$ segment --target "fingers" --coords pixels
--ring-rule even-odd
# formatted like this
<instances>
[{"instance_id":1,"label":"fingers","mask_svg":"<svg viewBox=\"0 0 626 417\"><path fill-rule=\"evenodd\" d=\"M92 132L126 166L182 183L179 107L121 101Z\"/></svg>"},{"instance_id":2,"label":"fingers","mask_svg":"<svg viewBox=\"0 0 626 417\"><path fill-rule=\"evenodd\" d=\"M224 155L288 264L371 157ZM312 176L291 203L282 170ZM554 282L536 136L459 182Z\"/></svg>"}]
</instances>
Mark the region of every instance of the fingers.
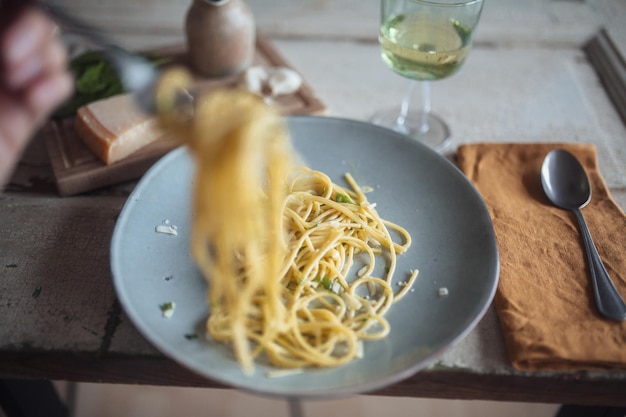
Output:
<instances>
[{"instance_id":1,"label":"fingers","mask_svg":"<svg viewBox=\"0 0 626 417\"><path fill-rule=\"evenodd\" d=\"M51 37L44 41L40 48L17 63L7 68L5 79L6 85L13 90L19 90L43 75L56 73L65 69L66 55L66 49L56 37Z\"/></svg>"},{"instance_id":2,"label":"fingers","mask_svg":"<svg viewBox=\"0 0 626 417\"><path fill-rule=\"evenodd\" d=\"M0 186L5 182L9 171L21 153L31 135L48 116L51 111L71 95L73 88L73 81L66 67L67 56L65 48L56 33L56 27L44 13L36 8L24 9L0 37L0 122Z\"/></svg>"},{"instance_id":3,"label":"fingers","mask_svg":"<svg viewBox=\"0 0 626 417\"><path fill-rule=\"evenodd\" d=\"M55 30L55 25L42 11L35 8L27 8L21 12L17 18L6 30L0 44L0 51L3 57L5 66L9 68L15 68L42 49Z\"/></svg>"},{"instance_id":4,"label":"fingers","mask_svg":"<svg viewBox=\"0 0 626 417\"><path fill-rule=\"evenodd\" d=\"M30 114L21 107L15 105L15 102L5 95L0 95L0 187L6 183L26 143L32 127Z\"/></svg>"},{"instance_id":5,"label":"fingers","mask_svg":"<svg viewBox=\"0 0 626 417\"><path fill-rule=\"evenodd\" d=\"M26 89L23 95L23 100L27 107L31 112L34 122L38 124L52 111L62 102L69 97L73 90L73 78L66 72L49 73L46 77L39 78Z\"/></svg>"},{"instance_id":6,"label":"fingers","mask_svg":"<svg viewBox=\"0 0 626 417\"><path fill-rule=\"evenodd\" d=\"M67 55L66 49L57 35L57 28L44 12L36 8L28 8L21 13L0 39L0 61L3 65L0 83L0 93L11 99L16 107L20 108L31 115L31 124L35 125L43 120L51 111L72 93L72 82L66 67ZM24 132L28 134L33 132Z\"/></svg>"},{"instance_id":7,"label":"fingers","mask_svg":"<svg viewBox=\"0 0 626 417\"><path fill-rule=\"evenodd\" d=\"M56 27L48 17L41 11L37 9L26 9L19 17L7 30L1 41L0 50L3 60L3 80L5 85L12 90L20 90L41 76L65 70L66 56L65 48L56 34Z\"/></svg>"},{"instance_id":8,"label":"fingers","mask_svg":"<svg viewBox=\"0 0 626 417\"><path fill-rule=\"evenodd\" d=\"M9 175L27 143L29 138L55 107L69 96L73 89L73 78L66 72L56 72L45 77L41 77L27 87L18 99L9 94L0 94L0 188L7 180Z\"/></svg>"}]
</instances>

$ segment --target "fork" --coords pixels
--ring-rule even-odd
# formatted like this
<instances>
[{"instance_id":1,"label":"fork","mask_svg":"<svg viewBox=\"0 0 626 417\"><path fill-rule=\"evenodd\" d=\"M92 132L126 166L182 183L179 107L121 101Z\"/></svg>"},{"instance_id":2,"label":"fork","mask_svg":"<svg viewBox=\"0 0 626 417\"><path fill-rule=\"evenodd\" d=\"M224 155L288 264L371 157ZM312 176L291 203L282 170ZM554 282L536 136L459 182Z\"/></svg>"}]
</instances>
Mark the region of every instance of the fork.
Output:
<instances>
[{"instance_id":1,"label":"fork","mask_svg":"<svg viewBox=\"0 0 626 417\"><path fill-rule=\"evenodd\" d=\"M84 38L95 46L100 48L118 75L125 90L135 95L135 99L141 109L150 114L154 114L156 110L154 98L154 89L159 77L159 72L147 59L126 50L115 43L102 31L84 22L65 11L62 7L48 3L36 2L39 7L61 26L68 31Z\"/></svg>"}]
</instances>

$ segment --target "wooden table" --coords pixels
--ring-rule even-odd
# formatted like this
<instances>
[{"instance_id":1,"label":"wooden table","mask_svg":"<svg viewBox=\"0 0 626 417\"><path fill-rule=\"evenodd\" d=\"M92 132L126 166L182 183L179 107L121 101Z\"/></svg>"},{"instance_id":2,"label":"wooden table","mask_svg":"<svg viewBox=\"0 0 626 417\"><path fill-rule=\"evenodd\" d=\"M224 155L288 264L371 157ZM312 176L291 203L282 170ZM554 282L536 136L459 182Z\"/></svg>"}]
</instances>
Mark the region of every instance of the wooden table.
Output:
<instances>
[{"instance_id":1,"label":"wooden table","mask_svg":"<svg viewBox=\"0 0 626 417\"><path fill-rule=\"evenodd\" d=\"M56 379L78 381L217 387L215 383L197 376L162 356L139 335L122 311L113 291L109 266L109 243L116 219L135 182L127 183L72 197L58 197L42 138L35 139L0 200L0 377ZM618 204L626 208L626 127L582 47L605 26L623 53L626 43L626 32L620 26L626 19L626 8L620 0L557 1L539 0L488 0L468 62L459 74L434 86L434 110L451 124L454 140L450 155L458 144L472 142L591 142L597 145L602 172ZM366 120L377 108L398 103L406 83L380 63L377 42L378 1L353 0L284 2L279 0L249 0L259 27L279 51L301 73L327 107L329 115ZM465 339L445 353L435 366L378 393L391 396L432 397L626 406L626 372L574 373L525 373L512 369L507 359L494 308ZM174 0L109 1L105 4L96 0L58 0L79 15L112 31L128 48L143 49L183 42L182 19L190 1Z\"/></svg>"}]
</instances>

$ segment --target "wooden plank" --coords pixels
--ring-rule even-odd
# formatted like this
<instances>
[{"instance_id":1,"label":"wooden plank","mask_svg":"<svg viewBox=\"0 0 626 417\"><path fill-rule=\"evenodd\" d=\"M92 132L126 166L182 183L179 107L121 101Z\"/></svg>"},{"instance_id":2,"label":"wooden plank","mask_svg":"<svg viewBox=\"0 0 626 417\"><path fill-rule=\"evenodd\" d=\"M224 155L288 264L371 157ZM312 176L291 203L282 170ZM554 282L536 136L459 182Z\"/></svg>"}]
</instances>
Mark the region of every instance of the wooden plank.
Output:
<instances>
[{"instance_id":1,"label":"wooden plank","mask_svg":"<svg viewBox=\"0 0 626 417\"><path fill-rule=\"evenodd\" d=\"M626 125L626 63L606 30L602 30L585 45L584 49L590 62L596 71L608 95L612 100L617 111Z\"/></svg>"},{"instance_id":2,"label":"wooden plank","mask_svg":"<svg viewBox=\"0 0 626 417\"><path fill-rule=\"evenodd\" d=\"M626 406L626 379L619 376L604 375L600 377L594 377L584 373L505 375L495 373L484 374L463 370L444 370L433 369L420 372L411 377L382 389L366 394L400 397L417 397L529 402L585 405ZM23 351L3 353L0 357L0 377L45 378L82 382L96 382L218 388L226 388L227 386L200 376L172 361L161 356L89 355L64 352L29 352Z\"/></svg>"},{"instance_id":3,"label":"wooden plank","mask_svg":"<svg viewBox=\"0 0 626 417\"><path fill-rule=\"evenodd\" d=\"M126 199L126 195L108 196L95 196L67 199L52 195L45 197L20 193L0 195L0 252L2 256L0 271L0 352L24 349L37 349L46 351L70 350L78 352L99 352L109 336L107 325L109 314L116 299L110 276L108 250L114 225L121 207Z\"/></svg>"},{"instance_id":4,"label":"wooden plank","mask_svg":"<svg viewBox=\"0 0 626 417\"><path fill-rule=\"evenodd\" d=\"M43 132L49 152L51 163L59 194L65 196L72 195L139 178L158 159L176 146L175 142L166 139L157 141L138 151L126 159L107 166L89 150L75 132L73 126L73 119L51 120L44 128ZM272 102L283 114L319 114L325 112L325 107L308 84L305 81L298 91L293 94L274 97ZM253 65L261 65L267 67L282 67L293 68L264 36L257 36L257 48ZM243 82L242 75L237 75L213 79L196 78L197 87L207 91L219 87L240 87ZM172 59L172 64L187 66L186 51L181 45L161 49L157 53Z\"/></svg>"}]
</instances>

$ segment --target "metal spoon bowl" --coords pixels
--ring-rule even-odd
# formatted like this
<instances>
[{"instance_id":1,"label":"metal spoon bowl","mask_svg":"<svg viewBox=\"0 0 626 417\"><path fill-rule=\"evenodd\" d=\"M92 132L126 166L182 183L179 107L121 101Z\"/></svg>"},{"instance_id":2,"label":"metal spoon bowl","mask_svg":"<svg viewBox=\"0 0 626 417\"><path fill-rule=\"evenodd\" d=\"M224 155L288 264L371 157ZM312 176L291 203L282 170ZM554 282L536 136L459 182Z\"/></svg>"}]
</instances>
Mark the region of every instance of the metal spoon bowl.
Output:
<instances>
[{"instance_id":1,"label":"metal spoon bowl","mask_svg":"<svg viewBox=\"0 0 626 417\"><path fill-rule=\"evenodd\" d=\"M615 320L626 320L626 305L611 280L597 251L583 216L580 210L588 204L591 199L591 188L588 178L584 169L577 159L570 153L561 149L557 149L548 153L544 160L541 170L541 178L544 191L549 200L558 207L572 211L575 215L581 231L589 265L592 284L598 310L604 317Z\"/></svg>"}]
</instances>

